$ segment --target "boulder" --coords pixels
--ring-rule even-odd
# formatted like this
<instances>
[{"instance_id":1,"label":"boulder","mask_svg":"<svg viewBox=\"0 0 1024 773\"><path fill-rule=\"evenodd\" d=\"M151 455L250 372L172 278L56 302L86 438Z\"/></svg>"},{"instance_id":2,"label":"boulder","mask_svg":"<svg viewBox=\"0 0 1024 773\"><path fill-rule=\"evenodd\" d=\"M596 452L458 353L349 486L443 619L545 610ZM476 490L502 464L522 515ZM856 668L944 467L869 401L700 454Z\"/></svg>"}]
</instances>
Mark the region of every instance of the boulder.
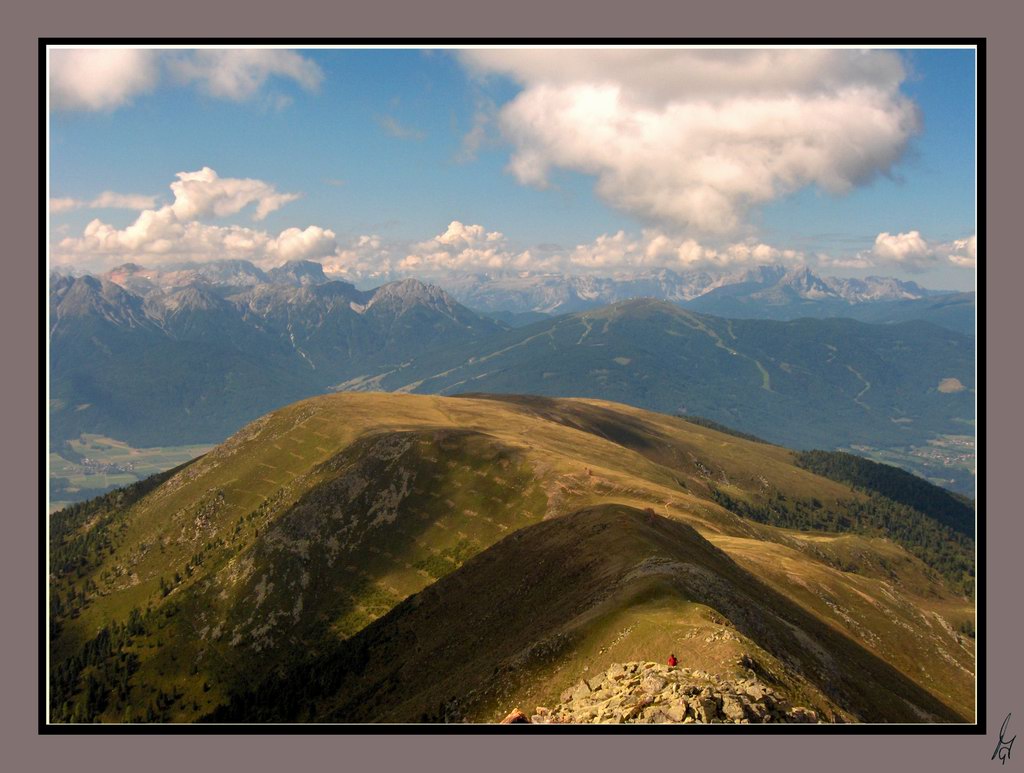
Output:
<instances>
[{"instance_id":1,"label":"boulder","mask_svg":"<svg viewBox=\"0 0 1024 773\"><path fill-rule=\"evenodd\" d=\"M763 685L756 683L745 685L744 689L745 693L755 700L755 701L763 699L766 694Z\"/></svg>"},{"instance_id":2,"label":"boulder","mask_svg":"<svg viewBox=\"0 0 1024 773\"><path fill-rule=\"evenodd\" d=\"M722 712L726 718L736 721L743 720L746 716L746 712L743 704L741 700L733 695L729 694L723 695Z\"/></svg>"},{"instance_id":3,"label":"boulder","mask_svg":"<svg viewBox=\"0 0 1024 773\"><path fill-rule=\"evenodd\" d=\"M606 672L606 676L608 680L616 681L622 679L627 675L627 671L624 665L616 663L611 665Z\"/></svg>"},{"instance_id":4,"label":"boulder","mask_svg":"<svg viewBox=\"0 0 1024 773\"><path fill-rule=\"evenodd\" d=\"M604 673L582 680L562 693L560 704L554 708L538 707L530 721L541 724L560 723L725 723L742 724L776 722L812 723L821 721L818 712L803 706L793 708L752 674L748 678L733 679L696 671L692 677L686 669L668 667L652 662L612 664Z\"/></svg>"},{"instance_id":5,"label":"boulder","mask_svg":"<svg viewBox=\"0 0 1024 773\"><path fill-rule=\"evenodd\" d=\"M648 694L654 694L659 692L667 686L667 682L664 678L652 674L648 676L641 682L640 686L643 691Z\"/></svg>"},{"instance_id":6,"label":"boulder","mask_svg":"<svg viewBox=\"0 0 1024 773\"><path fill-rule=\"evenodd\" d=\"M818 723L818 716L816 711L807 708L798 706L793 708L789 713L789 717L792 722L803 723Z\"/></svg>"},{"instance_id":7,"label":"boulder","mask_svg":"<svg viewBox=\"0 0 1024 773\"><path fill-rule=\"evenodd\" d=\"M590 695L592 691L586 679L577 684L572 693L572 699L577 700L584 698Z\"/></svg>"},{"instance_id":8,"label":"boulder","mask_svg":"<svg viewBox=\"0 0 1024 773\"><path fill-rule=\"evenodd\" d=\"M698 697L697 714L698 718L705 723L710 722L718 717L718 706L717 701L710 697Z\"/></svg>"},{"instance_id":9,"label":"boulder","mask_svg":"<svg viewBox=\"0 0 1024 773\"><path fill-rule=\"evenodd\" d=\"M668 717L669 721L676 722L683 722L689 713L687 705L681 702L677 702L668 707L665 713Z\"/></svg>"},{"instance_id":10,"label":"boulder","mask_svg":"<svg viewBox=\"0 0 1024 773\"><path fill-rule=\"evenodd\" d=\"M516 708L506 716L499 724L511 724L530 723L530 719L518 708Z\"/></svg>"}]
</instances>

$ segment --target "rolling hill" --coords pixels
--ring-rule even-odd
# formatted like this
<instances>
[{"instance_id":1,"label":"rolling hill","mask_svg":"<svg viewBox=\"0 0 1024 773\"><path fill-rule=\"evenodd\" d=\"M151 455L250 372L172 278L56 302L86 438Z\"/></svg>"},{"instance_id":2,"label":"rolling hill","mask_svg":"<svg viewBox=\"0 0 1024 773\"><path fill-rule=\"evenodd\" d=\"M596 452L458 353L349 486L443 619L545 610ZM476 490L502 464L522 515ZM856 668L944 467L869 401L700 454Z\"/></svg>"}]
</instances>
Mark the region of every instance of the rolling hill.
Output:
<instances>
[{"instance_id":1,"label":"rolling hill","mask_svg":"<svg viewBox=\"0 0 1024 773\"><path fill-rule=\"evenodd\" d=\"M674 650L685 666L727 676L754 668L784 699L837 721L971 721L974 715L973 540L907 505L801 469L793 452L660 414L596 400L495 396L446 397L355 392L311 398L267 414L203 457L148 482L54 514L50 529L51 715L54 721L497 721L515 705L554 705L565 688L618 662L660 660Z\"/></svg>"}]
</instances>

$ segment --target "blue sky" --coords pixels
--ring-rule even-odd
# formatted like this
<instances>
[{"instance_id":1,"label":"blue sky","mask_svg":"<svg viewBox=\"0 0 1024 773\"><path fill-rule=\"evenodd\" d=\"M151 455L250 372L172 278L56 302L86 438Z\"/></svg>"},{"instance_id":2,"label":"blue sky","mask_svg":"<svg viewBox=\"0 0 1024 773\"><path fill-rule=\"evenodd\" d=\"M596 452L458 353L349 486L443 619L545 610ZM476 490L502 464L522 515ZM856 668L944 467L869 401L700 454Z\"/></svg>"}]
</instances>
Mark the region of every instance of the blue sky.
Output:
<instances>
[{"instance_id":1,"label":"blue sky","mask_svg":"<svg viewBox=\"0 0 1024 773\"><path fill-rule=\"evenodd\" d=\"M82 270L101 270L117 263L242 257L248 243L257 262L274 263L288 257L313 258L342 273L440 273L458 270L561 270L605 273L656 267L738 269L761 262L805 263L830 275L897 275L937 288L966 289L974 287L974 50L827 53L808 66L800 54L707 58L635 52L617 60L577 50L544 57L529 51L469 53L409 50L260 50L241 56L149 51L118 58L102 51L51 53L50 172L52 261ZM190 185L203 204L176 208L175 175L206 168L216 173ZM253 209L277 194L298 194L283 204L267 204L266 216L254 221ZM158 214L130 229L146 209Z\"/></svg>"}]
</instances>

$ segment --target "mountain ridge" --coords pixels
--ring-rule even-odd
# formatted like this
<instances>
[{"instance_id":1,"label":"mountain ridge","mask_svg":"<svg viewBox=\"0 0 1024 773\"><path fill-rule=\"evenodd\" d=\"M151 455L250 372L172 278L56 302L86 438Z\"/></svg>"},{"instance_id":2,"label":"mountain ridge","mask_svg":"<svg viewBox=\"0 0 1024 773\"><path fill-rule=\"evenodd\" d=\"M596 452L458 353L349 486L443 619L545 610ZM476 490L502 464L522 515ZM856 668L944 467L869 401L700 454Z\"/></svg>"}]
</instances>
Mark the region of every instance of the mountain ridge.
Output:
<instances>
[{"instance_id":1,"label":"mountain ridge","mask_svg":"<svg viewBox=\"0 0 1024 773\"><path fill-rule=\"evenodd\" d=\"M914 710L884 693L907 679L917 687L897 688L915 707L952 722L973 712L973 649L957 630L973 622L971 602L934 567L909 552L880 526L860 526L846 517L880 505L861 492L799 468L791 450L745 440L678 419L608 402L351 393L307 399L264 416L200 459L127 498L115 495L56 514L51 535L54 717L119 721L129 708L133 720L195 721L301 664L295 653L331 658L338 643L358 663L374 649L345 643L374 641L399 618L389 616L447 577L459 588L459 567L487 566L492 589L470 582L462 623L471 631L500 630L501 617L487 601L489 592L509 600L504 615L534 617L514 600L535 581L525 556L545 554L560 571L579 572L581 596L549 599L551 628L523 629L520 645L508 640L510 663L530 663L529 678L480 699L478 719L505 716L506 702L551 701L582 669L670 648L685 651L690 665L716 674L746 651L795 691L801 705L897 719ZM697 555L750 600L750 575L769 588L754 595L778 600L769 605L824 648L876 659L900 673L831 689L814 662L823 662L798 634L697 574L678 586L672 576L647 572L686 544L699 552L670 559L685 564ZM626 533L662 534L631 543L614 528L603 539L638 549L584 551L568 562L561 544L585 545L564 517L606 506L626 517ZM401 707L387 696L387 673L403 659L367 662L373 677L349 698L369 688L377 699L340 716L384 718ZM440 675L426 667L405 672L420 697L399 711L402 717L436 713ZM780 528L743 514L769 505L802 517L803 528ZM507 646L492 639L479 647L463 688L479 688L488 653ZM424 643L445 633L413 625L425 664L446 662ZM543 643L573 620L575 649L552 649ZM640 570L619 595L606 596L608 560L619 578ZM328 690L320 717L350 705L351 700ZM923 515L931 525L923 540L946 540L950 531ZM794 635L804 644L796 662L781 656ZM970 561L971 542L948 543ZM459 619L454 609L419 619ZM535 524L549 537L525 541ZM492 549L502 541L523 558Z\"/></svg>"}]
</instances>

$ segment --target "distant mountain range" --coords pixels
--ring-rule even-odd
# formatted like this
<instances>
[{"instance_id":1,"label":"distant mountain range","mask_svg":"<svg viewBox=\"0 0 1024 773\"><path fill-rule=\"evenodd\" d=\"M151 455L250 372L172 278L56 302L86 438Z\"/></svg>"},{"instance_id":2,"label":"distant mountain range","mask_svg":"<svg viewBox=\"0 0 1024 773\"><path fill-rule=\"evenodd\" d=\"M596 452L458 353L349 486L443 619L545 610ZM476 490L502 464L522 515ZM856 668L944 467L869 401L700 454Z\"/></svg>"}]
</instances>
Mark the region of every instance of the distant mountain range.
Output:
<instances>
[{"instance_id":1,"label":"distant mountain range","mask_svg":"<svg viewBox=\"0 0 1024 773\"><path fill-rule=\"evenodd\" d=\"M232 265L216 264L159 276L159 283L145 273L122 268L103 278L54 276L50 287L51 437L56 443L92 431L142 446L219 441L251 419L281 404L320 392L340 380L393 367L426 350L488 337L508 327L459 305L443 291L411 279L392 283L372 291L361 291L345 282L304 283L293 275L269 277L243 261Z\"/></svg>"},{"instance_id":2,"label":"distant mountain range","mask_svg":"<svg viewBox=\"0 0 1024 773\"><path fill-rule=\"evenodd\" d=\"M842 318L783 321L719 318L666 301L637 299L557 317L516 307L491 315L469 309L447 291L410 278L367 290L327 277L318 263L296 262L266 272L243 260L151 269L127 263L101 277L53 275L50 288L51 440L55 446L90 432L145 447L218 442L254 418L278 406L326 391L507 392L610 399L668 413L698 415L798 448L899 447L972 431L974 404L974 338L919 320L882 325ZM811 274L765 269L748 274L749 283L721 284L685 302L690 306L715 300L753 309L746 298L788 298L791 312L805 302L821 309L828 302L892 317L896 309L963 312L955 298L894 280L826 282ZM685 296L677 274L659 272L660 292ZM847 302L824 296L841 291L851 298L920 295L903 300ZM594 282L587 303L599 303L611 286ZM647 292L657 288L638 279L615 292ZM586 285L577 277L576 301Z\"/></svg>"},{"instance_id":3,"label":"distant mountain range","mask_svg":"<svg viewBox=\"0 0 1024 773\"><path fill-rule=\"evenodd\" d=\"M972 336L975 332L976 293L930 290L910 281L874 276L861 279L822 277L805 267L793 269L775 265L734 272L651 270L605 277L551 273L455 273L431 279L462 304L512 326L526 325L546 316L584 311L625 300L642 297L668 301L700 312L724 317L778 319L846 317L868 322L887 323L921 319ZM221 294L266 284L298 287L323 284L340 279L324 273L322 265L313 261L293 261L265 272L246 260L229 260L200 264L183 264L153 269L125 263L104 277L141 296L199 284Z\"/></svg>"},{"instance_id":4,"label":"distant mountain range","mask_svg":"<svg viewBox=\"0 0 1024 773\"><path fill-rule=\"evenodd\" d=\"M912 282L882 277L859 279L820 277L807 268L788 270L781 266L767 266L741 272L716 275L701 271L679 273L666 269L627 276L601 277L554 274L494 275L479 274L448 277L443 284L460 302L485 313L498 314L512 325L534 322L540 313L554 315L588 310L642 296L668 301L705 313L734 318L795 319L802 317L830 318L841 317L883 323L921 319L973 336L975 327L975 294L928 290Z\"/></svg>"}]
</instances>

